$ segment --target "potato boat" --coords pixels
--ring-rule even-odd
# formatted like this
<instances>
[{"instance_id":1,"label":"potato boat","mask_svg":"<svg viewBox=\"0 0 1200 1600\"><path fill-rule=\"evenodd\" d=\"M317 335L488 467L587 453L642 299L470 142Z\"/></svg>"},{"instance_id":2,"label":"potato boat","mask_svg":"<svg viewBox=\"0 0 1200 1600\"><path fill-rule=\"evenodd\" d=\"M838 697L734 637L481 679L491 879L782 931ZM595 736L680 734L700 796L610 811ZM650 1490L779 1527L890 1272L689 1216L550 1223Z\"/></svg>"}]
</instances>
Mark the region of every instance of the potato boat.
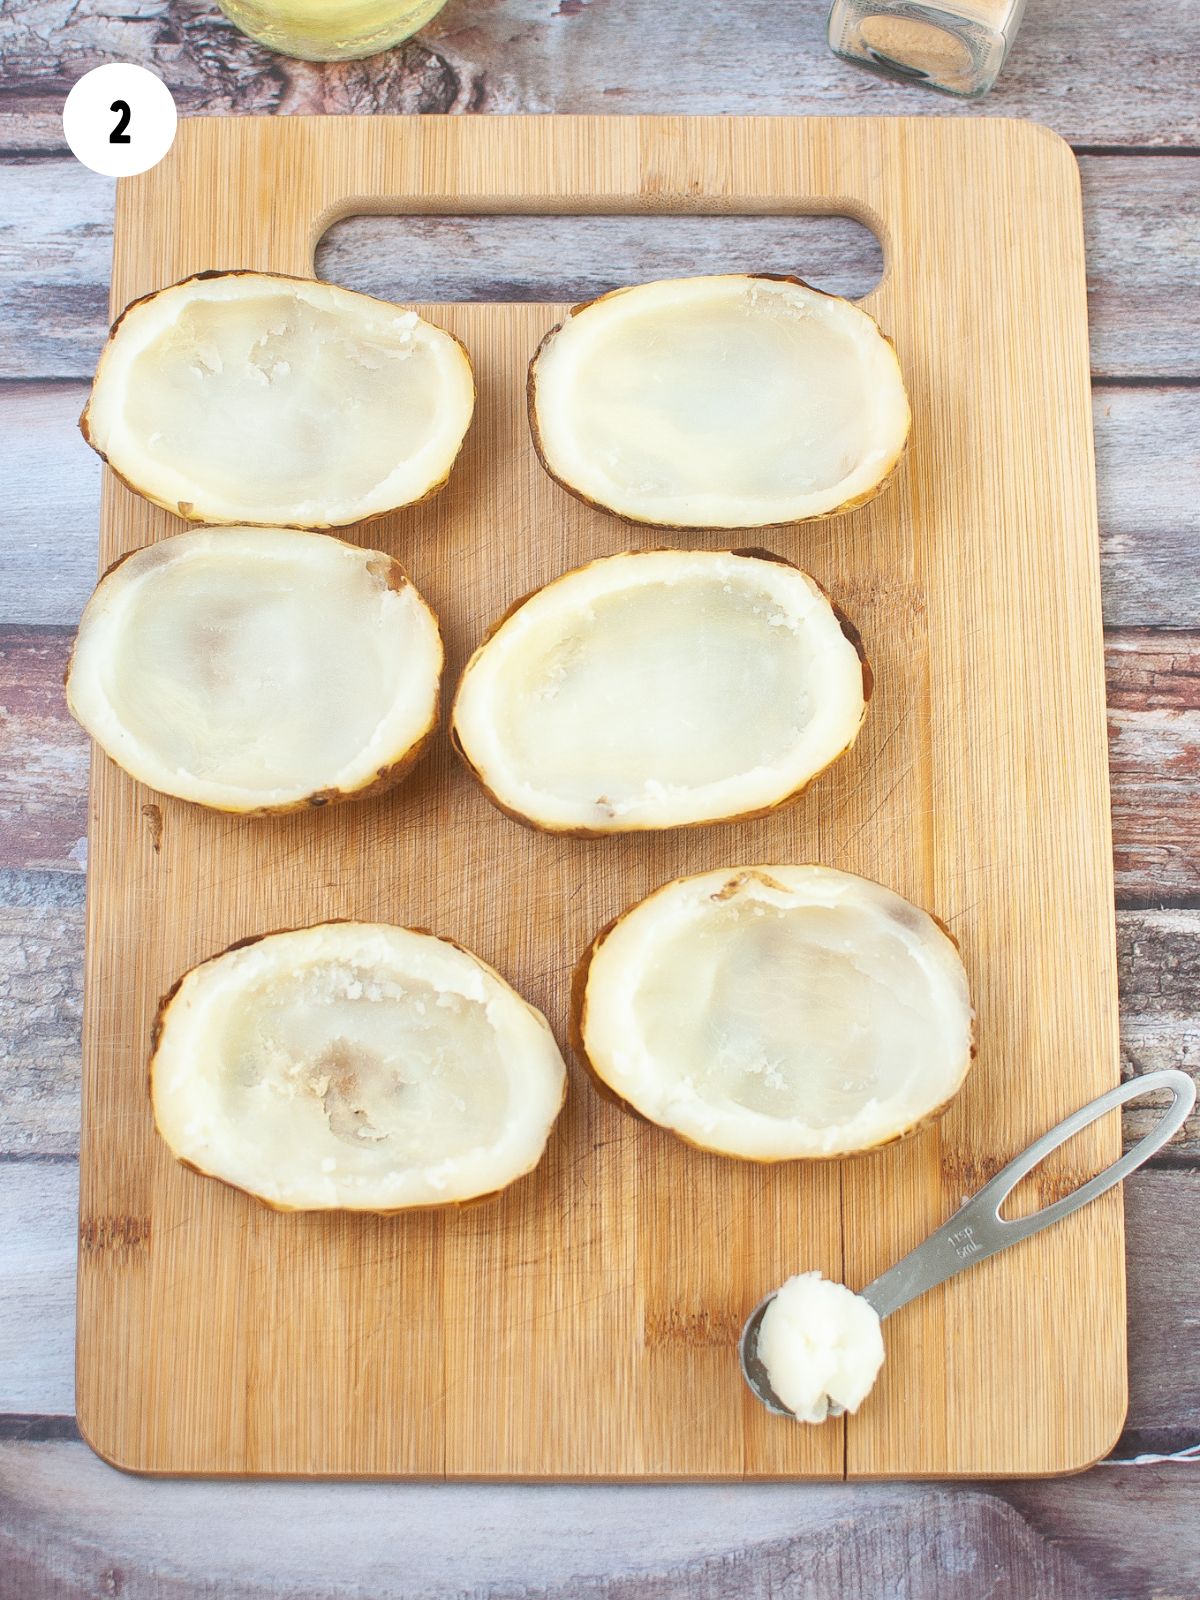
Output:
<instances>
[{"instance_id":1,"label":"potato boat","mask_svg":"<svg viewBox=\"0 0 1200 1600\"><path fill-rule=\"evenodd\" d=\"M106 753L133 777L159 791L225 812L266 813L323 805L397 783L419 757L437 726L443 651L437 620L397 562L385 554L321 534L285 529L231 528L181 533L132 553L105 575L84 610L66 680L68 708Z\"/></svg>"},{"instance_id":2,"label":"potato boat","mask_svg":"<svg viewBox=\"0 0 1200 1600\"><path fill-rule=\"evenodd\" d=\"M534 444L547 471L573 495L632 522L683 528L748 528L802 521L849 510L876 495L902 456L910 425L910 407L895 350L870 316L850 302L814 289L796 279L759 275L719 275L662 281L619 290L576 308L544 340L532 361L528 383L529 418Z\"/></svg>"},{"instance_id":3,"label":"potato boat","mask_svg":"<svg viewBox=\"0 0 1200 1600\"><path fill-rule=\"evenodd\" d=\"M471 420L476 392L470 360L460 341L411 310L326 284L265 273L236 271L198 275L133 302L116 322L103 352L80 427L85 438L132 490L188 521L328 528L374 518L428 497L446 482Z\"/></svg>"},{"instance_id":4,"label":"potato boat","mask_svg":"<svg viewBox=\"0 0 1200 1600\"><path fill-rule=\"evenodd\" d=\"M955 942L937 919L880 884L823 866L769 866L722 869L673 881L630 909L596 939L576 974L573 1023L577 1048L601 1088L636 1113L706 1151L757 1161L840 1157L867 1151L901 1138L939 1114L958 1093L973 1057L973 1014L965 971Z\"/></svg>"},{"instance_id":5,"label":"potato boat","mask_svg":"<svg viewBox=\"0 0 1200 1600\"><path fill-rule=\"evenodd\" d=\"M175 1157L196 1171L239 1188L277 1210L393 1211L461 1203L501 1191L537 1165L563 1101L567 1074L546 1020L480 959L447 940L391 925L338 921L245 941L185 973L162 1003L155 1026L150 1075L155 1124Z\"/></svg>"},{"instance_id":6,"label":"potato boat","mask_svg":"<svg viewBox=\"0 0 1200 1600\"><path fill-rule=\"evenodd\" d=\"M515 606L470 659L457 689L451 733L468 764L497 806L544 831L586 835L707 823L764 813L795 797L854 742L863 719L872 684L856 632L809 575L768 553L658 550L606 557L560 577Z\"/></svg>"}]
</instances>

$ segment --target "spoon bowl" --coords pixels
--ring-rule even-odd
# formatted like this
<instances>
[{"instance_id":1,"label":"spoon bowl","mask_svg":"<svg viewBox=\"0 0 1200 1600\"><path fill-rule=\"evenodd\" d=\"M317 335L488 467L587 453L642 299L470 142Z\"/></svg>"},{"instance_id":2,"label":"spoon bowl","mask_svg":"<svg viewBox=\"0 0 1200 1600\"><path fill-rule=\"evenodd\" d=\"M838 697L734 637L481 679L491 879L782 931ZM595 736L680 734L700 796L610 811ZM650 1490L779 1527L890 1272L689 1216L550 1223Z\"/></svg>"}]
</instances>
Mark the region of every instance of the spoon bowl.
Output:
<instances>
[{"instance_id":1,"label":"spoon bowl","mask_svg":"<svg viewBox=\"0 0 1200 1600\"><path fill-rule=\"evenodd\" d=\"M744 1379L752 1391L765 1407L774 1414L794 1418L795 1413L781 1401L772 1388L765 1366L758 1354L758 1337L763 1317L775 1297L776 1291L771 1291L752 1311L743 1328L739 1343L741 1367Z\"/></svg>"}]
</instances>

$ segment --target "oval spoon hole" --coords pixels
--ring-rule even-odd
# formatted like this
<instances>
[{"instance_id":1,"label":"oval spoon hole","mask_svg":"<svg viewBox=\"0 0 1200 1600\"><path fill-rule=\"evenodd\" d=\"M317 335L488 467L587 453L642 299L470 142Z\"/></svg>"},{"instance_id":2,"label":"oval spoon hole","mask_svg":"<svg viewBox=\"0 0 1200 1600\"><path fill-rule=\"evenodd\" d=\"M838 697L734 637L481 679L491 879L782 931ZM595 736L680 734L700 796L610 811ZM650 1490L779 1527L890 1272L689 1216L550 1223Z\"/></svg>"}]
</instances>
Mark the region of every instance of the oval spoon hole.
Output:
<instances>
[{"instance_id":1,"label":"oval spoon hole","mask_svg":"<svg viewBox=\"0 0 1200 1600\"><path fill-rule=\"evenodd\" d=\"M1126 1108L1115 1107L1094 1121L1080 1129L1044 1156L1029 1172L1022 1177L999 1207L1001 1221L1015 1221L1037 1212L1073 1193L1116 1157L1109 1142Z\"/></svg>"}]
</instances>

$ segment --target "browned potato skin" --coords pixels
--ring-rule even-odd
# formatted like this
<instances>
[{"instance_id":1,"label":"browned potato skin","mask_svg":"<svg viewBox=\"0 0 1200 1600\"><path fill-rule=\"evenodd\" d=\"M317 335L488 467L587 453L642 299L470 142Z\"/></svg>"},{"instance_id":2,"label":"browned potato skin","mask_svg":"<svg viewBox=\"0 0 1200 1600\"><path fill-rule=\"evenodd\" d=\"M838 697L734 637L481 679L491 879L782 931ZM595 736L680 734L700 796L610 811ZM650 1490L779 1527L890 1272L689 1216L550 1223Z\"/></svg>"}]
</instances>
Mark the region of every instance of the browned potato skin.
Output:
<instances>
[{"instance_id":1,"label":"browned potato skin","mask_svg":"<svg viewBox=\"0 0 1200 1600\"><path fill-rule=\"evenodd\" d=\"M185 971L160 999L151 1028L147 1084L156 1131L176 1162L189 1171L246 1196L267 1210L286 1215L313 1215L328 1214L391 1217L426 1211L456 1211L479 1205L494 1203L537 1169L541 1157L522 1173L517 1175L503 1188L461 1200L384 1209L361 1207L297 1207L280 1204L206 1170L176 1153L158 1122L154 1096L154 1077L159 1047L171 1006L188 976L211 961L253 945L279 933L302 931L356 920L349 918L330 918L318 923L269 930L237 940ZM469 956L502 982L506 981L494 968L454 939L424 928L406 930L436 938ZM567 1088L565 1080L556 1118L565 1103Z\"/></svg>"},{"instance_id":2,"label":"browned potato skin","mask_svg":"<svg viewBox=\"0 0 1200 1600\"><path fill-rule=\"evenodd\" d=\"M354 789L323 789L288 804L246 808L168 797L218 814L250 817L284 816L326 807L333 804L377 796L397 786L426 754L436 734L440 721L442 697L439 678L439 686L428 725L405 753L394 763L379 769L375 775ZM388 587L397 592L410 585L411 580L399 562L384 552L372 551L372 569L383 577ZM120 566L140 551L132 550L124 553L107 567L98 581L94 594ZM64 674L67 710L75 717L70 698L70 685L76 647L73 643ZM427 602L420 597L434 619L442 652L442 668L445 658L439 619ZM360 552L361 547L339 539L339 541ZM338 535L322 533L321 537L336 539ZM106 759L113 760L107 751L100 750ZM127 773L136 782L142 782L135 774ZM296 529L297 532L318 532L310 529ZM268 526L248 523L246 527ZM213 525L220 533L222 525Z\"/></svg>"},{"instance_id":3,"label":"browned potato skin","mask_svg":"<svg viewBox=\"0 0 1200 1600\"><path fill-rule=\"evenodd\" d=\"M564 573L517 599L493 622L463 668L451 708L449 735L451 744L492 805L504 815L534 832L558 837L586 839L610 837L620 833L664 832L676 827L708 828L726 823L755 820L795 803L827 772L852 749L860 734L873 693L875 678L859 630L819 581L786 557L761 548L739 548L734 550L705 552L769 561L803 572L828 601L845 637L854 647L862 665L864 713L850 740L821 768L798 787L770 805L725 816L663 827L652 824L634 823L620 829L579 827L563 828L541 823L512 809L498 797L463 749L453 718L463 683L476 660L504 624L535 596L559 582L613 556L604 556ZM672 550L669 546L654 546L643 552L625 552L632 555Z\"/></svg>"},{"instance_id":4,"label":"browned potato skin","mask_svg":"<svg viewBox=\"0 0 1200 1600\"><path fill-rule=\"evenodd\" d=\"M891 480L907 453L909 438L907 434L900 449L871 488L827 511L797 521L754 524L705 524L702 529L632 515L598 502L575 488L551 467L546 456L537 417L537 368L540 357L565 324L560 321L545 334L535 350L528 369L526 387L527 418L534 450L543 469L552 480L577 501L631 525L654 527L670 531L699 531L720 532L724 528L754 526L765 528L796 526L828 520L855 510L877 497ZM844 298L817 288L794 274L748 273L731 275L792 284L834 300ZM573 306L567 316L573 317L606 300L627 292L627 287L622 287ZM880 337L895 350L894 340L879 328Z\"/></svg>"},{"instance_id":5,"label":"browned potato skin","mask_svg":"<svg viewBox=\"0 0 1200 1600\"><path fill-rule=\"evenodd\" d=\"M178 288L185 284L213 279L246 276L273 278L285 282L310 283L320 280L302 278L296 275L255 269L214 269L195 273L132 300L113 322L98 362L93 387L100 374L114 338L122 322L131 311L169 289ZM462 448L461 444L443 477L415 500L407 501L361 518L340 523L320 522L311 523L255 522L248 519L217 525L255 527L292 527L304 531L319 531L333 527L365 527L399 510L424 503L439 494L448 481ZM196 513L192 501L168 502L149 493L117 470L92 437L89 418L93 398L90 393L78 424L83 439L95 452L119 481L140 497L189 522L203 523L205 519ZM478 401L478 388L469 351L463 341L446 329L436 325L462 349L471 373L473 401ZM377 297L360 295L364 300ZM358 291L344 290L352 295Z\"/></svg>"},{"instance_id":6,"label":"browned potato skin","mask_svg":"<svg viewBox=\"0 0 1200 1600\"><path fill-rule=\"evenodd\" d=\"M603 943L628 916L652 896L682 879L673 879L630 906L601 929L579 959L572 976L569 1023L569 1042L573 1054L598 1093L637 1121L659 1128L684 1144L716 1158L767 1166L783 1165L791 1161L828 1162L855 1159L909 1140L940 1120L963 1087L962 1082L949 1097L920 1120L900 1132L869 1146L841 1153L800 1157L773 1157L741 1156L702 1145L678 1131L649 1117L616 1092L608 1082L586 1047L588 984L592 962ZM946 923L932 911L927 913L960 952L960 943ZM973 1011L968 1059L973 1062L978 1052ZM730 889L746 869L730 868Z\"/></svg>"}]
</instances>

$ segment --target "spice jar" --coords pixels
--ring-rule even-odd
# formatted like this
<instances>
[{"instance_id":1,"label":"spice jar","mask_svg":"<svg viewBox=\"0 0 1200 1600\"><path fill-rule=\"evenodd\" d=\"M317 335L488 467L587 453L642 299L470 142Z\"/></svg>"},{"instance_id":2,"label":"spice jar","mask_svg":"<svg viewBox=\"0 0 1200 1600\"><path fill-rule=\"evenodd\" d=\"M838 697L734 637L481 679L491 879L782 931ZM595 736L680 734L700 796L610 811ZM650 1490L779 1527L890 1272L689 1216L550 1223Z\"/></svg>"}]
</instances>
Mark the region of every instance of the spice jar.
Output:
<instances>
[{"instance_id":1,"label":"spice jar","mask_svg":"<svg viewBox=\"0 0 1200 1600\"><path fill-rule=\"evenodd\" d=\"M828 26L828 41L834 52L845 59L886 75L917 82L968 99L984 94L994 85L1019 25L1026 0L874 0L833 0Z\"/></svg>"}]
</instances>

